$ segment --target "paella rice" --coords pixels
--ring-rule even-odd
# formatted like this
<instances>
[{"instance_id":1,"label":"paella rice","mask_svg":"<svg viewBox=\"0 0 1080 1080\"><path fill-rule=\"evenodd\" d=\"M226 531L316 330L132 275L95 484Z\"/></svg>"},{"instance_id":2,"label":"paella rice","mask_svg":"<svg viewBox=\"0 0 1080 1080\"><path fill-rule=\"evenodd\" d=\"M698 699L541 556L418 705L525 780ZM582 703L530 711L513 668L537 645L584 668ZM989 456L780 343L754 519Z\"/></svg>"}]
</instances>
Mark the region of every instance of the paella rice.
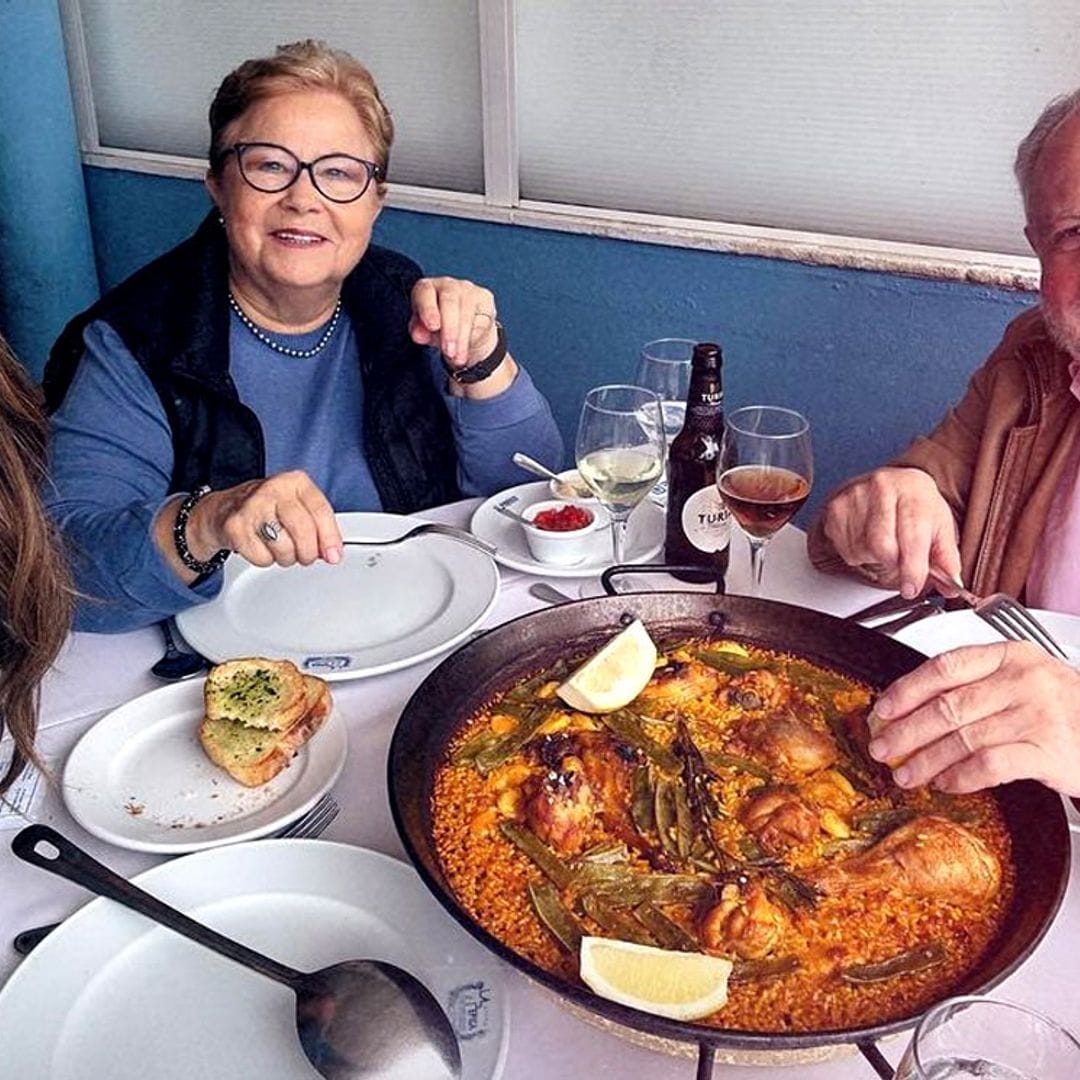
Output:
<instances>
[{"instance_id":1,"label":"paella rice","mask_svg":"<svg viewBox=\"0 0 1080 1080\"><path fill-rule=\"evenodd\" d=\"M1014 889L1009 832L991 793L950 797L930 790L902 791L864 751L872 687L802 659L735 641L706 639L670 644L661 652L652 680L628 709L605 717L574 712L553 694L568 665L535 673L474 712L451 741L435 778L431 805L435 842L447 882L464 909L486 930L519 955L553 974L577 980L576 942L582 933L712 953L735 961L728 1003L702 1022L725 1028L755 1031L811 1032L870 1025L913 1015L957 986L988 952L1004 921Z\"/></svg>"}]
</instances>

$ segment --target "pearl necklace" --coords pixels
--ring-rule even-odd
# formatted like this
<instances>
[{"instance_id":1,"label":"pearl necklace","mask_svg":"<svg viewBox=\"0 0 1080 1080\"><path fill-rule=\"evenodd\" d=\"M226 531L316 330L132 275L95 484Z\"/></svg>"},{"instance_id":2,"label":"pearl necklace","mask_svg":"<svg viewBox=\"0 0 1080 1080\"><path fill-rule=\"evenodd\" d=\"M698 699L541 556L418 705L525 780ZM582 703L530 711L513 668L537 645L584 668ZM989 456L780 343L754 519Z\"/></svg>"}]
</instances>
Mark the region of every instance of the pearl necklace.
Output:
<instances>
[{"instance_id":1,"label":"pearl necklace","mask_svg":"<svg viewBox=\"0 0 1080 1080\"><path fill-rule=\"evenodd\" d=\"M251 334L270 349L293 358L304 359L312 358L324 350L334 334L340 318L342 307L341 296L338 297L331 319L321 338L313 347L301 350L282 345L271 338L258 327L244 312L230 291L229 302L232 309Z\"/></svg>"}]
</instances>

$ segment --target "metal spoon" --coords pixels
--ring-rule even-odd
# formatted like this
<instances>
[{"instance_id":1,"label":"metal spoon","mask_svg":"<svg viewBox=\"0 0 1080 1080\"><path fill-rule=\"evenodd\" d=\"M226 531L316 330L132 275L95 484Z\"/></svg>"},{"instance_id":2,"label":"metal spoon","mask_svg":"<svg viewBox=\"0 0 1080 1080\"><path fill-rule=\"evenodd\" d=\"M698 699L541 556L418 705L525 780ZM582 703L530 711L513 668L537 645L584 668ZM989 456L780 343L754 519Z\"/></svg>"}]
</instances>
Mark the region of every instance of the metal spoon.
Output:
<instances>
[{"instance_id":1,"label":"metal spoon","mask_svg":"<svg viewBox=\"0 0 1080 1080\"><path fill-rule=\"evenodd\" d=\"M548 603L558 604L575 601L573 597L543 582L536 582L529 586L528 592L536 598Z\"/></svg>"},{"instance_id":2,"label":"metal spoon","mask_svg":"<svg viewBox=\"0 0 1080 1080\"><path fill-rule=\"evenodd\" d=\"M172 634L170 624L171 620L166 619L158 623L165 642L165 653L151 668L151 673L157 677L167 681L179 681L198 674L209 666L209 660L197 653L183 651L178 648Z\"/></svg>"},{"instance_id":3,"label":"metal spoon","mask_svg":"<svg viewBox=\"0 0 1080 1080\"><path fill-rule=\"evenodd\" d=\"M504 505L497 504L492 508L497 512L523 525L532 525L531 521L522 515Z\"/></svg>"},{"instance_id":4,"label":"metal spoon","mask_svg":"<svg viewBox=\"0 0 1080 1080\"><path fill-rule=\"evenodd\" d=\"M350 960L311 972L302 972L279 963L204 926L142 890L97 861L53 829L34 824L20 831L11 843L15 856L126 906L188 938L289 987L296 995L296 1023L303 1051L320 1075L329 1080L458 1080L461 1075L460 1051L450 1022L432 994L413 975L389 963L372 960Z\"/></svg>"},{"instance_id":5,"label":"metal spoon","mask_svg":"<svg viewBox=\"0 0 1080 1080\"><path fill-rule=\"evenodd\" d=\"M572 485L563 480L557 473L528 456L516 451L512 456L513 463L534 474L545 478L554 481L556 491L564 498L572 498L577 494Z\"/></svg>"}]
</instances>

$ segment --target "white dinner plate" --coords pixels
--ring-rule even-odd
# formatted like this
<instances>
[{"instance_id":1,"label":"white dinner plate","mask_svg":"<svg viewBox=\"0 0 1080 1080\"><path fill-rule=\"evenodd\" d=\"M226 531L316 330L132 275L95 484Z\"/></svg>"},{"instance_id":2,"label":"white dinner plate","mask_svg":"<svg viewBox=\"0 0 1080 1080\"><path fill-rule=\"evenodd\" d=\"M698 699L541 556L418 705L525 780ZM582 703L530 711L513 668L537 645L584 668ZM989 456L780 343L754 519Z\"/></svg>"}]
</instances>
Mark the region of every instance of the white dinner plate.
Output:
<instances>
[{"instance_id":1,"label":"white dinner plate","mask_svg":"<svg viewBox=\"0 0 1080 1080\"><path fill-rule=\"evenodd\" d=\"M551 577L583 577L596 575L614 563L610 528L596 531L591 538L589 555L583 562L570 566L555 566L533 559L521 525L494 510L495 505L517 497L511 508L519 512L528 506L551 497L547 482L540 481L516 486L493 495L477 508L470 523L470 529L474 535L496 546L495 559L505 566L528 573ZM641 563L652 559L663 548L665 528L665 511L646 499L634 510L629 519L626 557L628 563Z\"/></svg>"},{"instance_id":2,"label":"white dinner plate","mask_svg":"<svg viewBox=\"0 0 1080 1080\"><path fill-rule=\"evenodd\" d=\"M254 655L290 659L302 670L329 679L350 679L389 672L435 656L463 641L488 613L498 595L498 569L485 553L438 535L425 535L392 547L346 547L343 561L336 566L320 561L310 566L258 568L238 558L228 560L222 592L212 602L193 607L176 616L179 629L191 646L216 662ZM389 539L399 537L424 518L380 513L348 513L336 515L344 539Z\"/></svg>"},{"instance_id":3,"label":"white dinner plate","mask_svg":"<svg viewBox=\"0 0 1080 1080\"><path fill-rule=\"evenodd\" d=\"M95 899L67 920L25 959L0 993L0 1074L13 1080L312 1080L316 1075L302 1052L295 1031L295 996L289 989L217 955L108 900ZM507 1035L507 1002L499 962L450 920L408 865L369 850L313 840L269 840L206 852L160 865L134 878L143 888L228 936L299 969L311 970L350 958L389 960L419 977L442 1004L457 1030L463 1061L463 1080L488 1080L502 1074Z\"/></svg>"},{"instance_id":4,"label":"white dinner plate","mask_svg":"<svg viewBox=\"0 0 1080 1080\"><path fill-rule=\"evenodd\" d=\"M62 797L70 813L87 831L115 845L142 851L177 854L263 836L276 830L310 809L338 778L347 754L346 727L336 709L281 773L260 787L246 788L210 761L198 741L197 730L203 711L203 678L166 686L143 695L106 714L83 735L70 754L63 770Z\"/></svg>"},{"instance_id":5,"label":"white dinner plate","mask_svg":"<svg viewBox=\"0 0 1080 1080\"><path fill-rule=\"evenodd\" d=\"M930 656L965 645L996 643L1005 639L971 610L957 610L925 618L895 633L894 638ZM1080 665L1080 617L1033 608L1033 613L1040 623L1059 643L1075 665Z\"/></svg>"}]
</instances>

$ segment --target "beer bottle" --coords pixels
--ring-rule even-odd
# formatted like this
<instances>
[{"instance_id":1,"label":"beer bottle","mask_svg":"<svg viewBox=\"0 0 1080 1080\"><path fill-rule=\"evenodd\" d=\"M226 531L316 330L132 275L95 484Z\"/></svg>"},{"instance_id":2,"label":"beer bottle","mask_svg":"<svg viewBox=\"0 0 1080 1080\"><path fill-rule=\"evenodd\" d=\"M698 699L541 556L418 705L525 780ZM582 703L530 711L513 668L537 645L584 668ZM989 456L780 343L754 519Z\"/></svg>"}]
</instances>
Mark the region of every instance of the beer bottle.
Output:
<instances>
[{"instance_id":1,"label":"beer bottle","mask_svg":"<svg viewBox=\"0 0 1080 1080\"><path fill-rule=\"evenodd\" d=\"M721 592L729 560L730 516L716 488L716 472L724 426L721 349L716 343L697 343L694 348L684 425L672 441L669 452L665 558L667 564L703 567L700 573L690 571L676 574L681 580L700 583L716 580Z\"/></svg>"}]
</instances>

